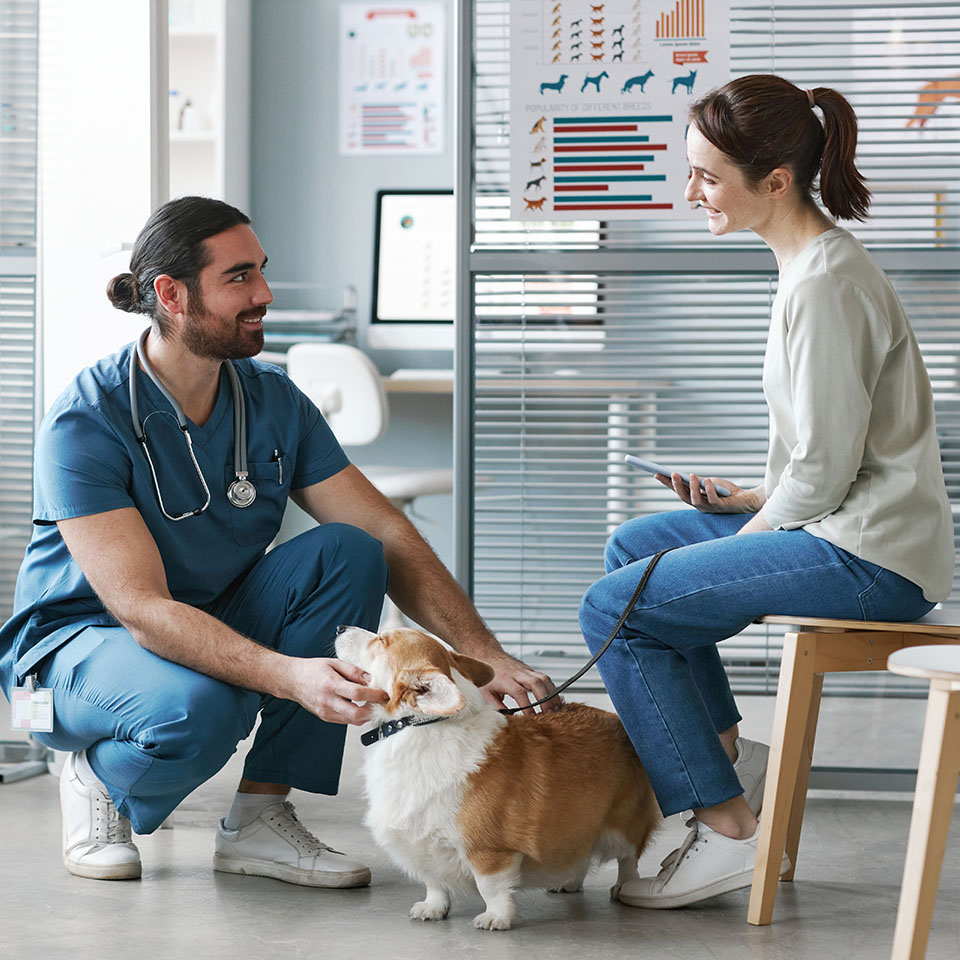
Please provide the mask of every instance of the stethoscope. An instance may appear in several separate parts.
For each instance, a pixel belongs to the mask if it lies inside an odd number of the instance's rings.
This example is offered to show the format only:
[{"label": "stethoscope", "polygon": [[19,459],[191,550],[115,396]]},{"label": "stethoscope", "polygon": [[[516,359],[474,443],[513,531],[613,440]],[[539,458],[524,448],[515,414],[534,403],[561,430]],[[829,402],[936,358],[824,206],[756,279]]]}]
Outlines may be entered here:
[{"label": "stethoscope", "polygon": [[[196,457],[185,417],[179,404],[154,373],[145,355],[144,344],[149,333],[149,328],[138,338],[135,351],[131,352],[129,380],[131,415],[135,437],[143,449],[151,472],[161,511],[168,520],[177,521],[202,514],[212,501],[210,491]],[[156,472],[143,427],[152,415],[163,411],[155,411],[147,416],[142,426],[139,418],[136,387],[137,358],[144,370],[172,407],[206,497],[203,505],[191,511],[175,516],[168,513],[164,504]],[[243,508],[250,506],[256,498],[256,488],[248,478],[246,447],[246,420],[245,403],[239,378],[232,364],[228,359],[225,364],[232,391],[234,411],[234,469],[236,477],[226,490],[227,499],[234,507]]]}]

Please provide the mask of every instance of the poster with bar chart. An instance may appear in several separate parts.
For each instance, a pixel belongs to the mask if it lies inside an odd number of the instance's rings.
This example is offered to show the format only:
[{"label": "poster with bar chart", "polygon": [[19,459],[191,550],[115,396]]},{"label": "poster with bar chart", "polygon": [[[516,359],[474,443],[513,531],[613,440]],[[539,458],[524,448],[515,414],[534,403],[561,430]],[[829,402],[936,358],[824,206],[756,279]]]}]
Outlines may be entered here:
[{"label": "poster with bar chart", "polygon": [[443,132],[445,75],[445,4],[429,0],[416,3],[342,4],[340,8],[340,154],[440,154],[444,148]]},{"label": "poster with bar chart", "polygon": [[510,184],[511,216],[524,221],[595,220],[703,217],[682,199],[688,172],[684,142],[689,103],[729,79],[729,0],[510,0],[511,63]]}]

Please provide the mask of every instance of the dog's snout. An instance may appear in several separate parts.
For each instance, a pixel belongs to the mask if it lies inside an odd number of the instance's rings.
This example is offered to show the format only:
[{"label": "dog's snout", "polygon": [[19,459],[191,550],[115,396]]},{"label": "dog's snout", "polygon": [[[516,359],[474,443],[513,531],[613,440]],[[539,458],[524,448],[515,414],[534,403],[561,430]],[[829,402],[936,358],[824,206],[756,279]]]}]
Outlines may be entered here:
[{"label": "dog's snout", "polygon": [[341,624],[336,627],[336,635],[339,636],[349,629],[350,629],[350,626],[345,624]]}]

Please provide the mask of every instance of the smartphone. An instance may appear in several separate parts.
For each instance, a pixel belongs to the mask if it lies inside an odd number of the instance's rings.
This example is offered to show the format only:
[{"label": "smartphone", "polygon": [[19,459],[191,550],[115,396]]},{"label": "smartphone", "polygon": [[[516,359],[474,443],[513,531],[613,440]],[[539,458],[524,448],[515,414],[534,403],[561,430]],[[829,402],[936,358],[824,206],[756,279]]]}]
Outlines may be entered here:
[{"label": "smartphone", "polygon": [[[647,460],[630,455],[625,455],[625,461],[630,465],[638,469],[654,474],[664,475],[669,477],[674,473],[680,473],[687,483],[689,473],[665,466],[652,461]],[[730,496],[730,491],[719,485],[715,485],[716,493],[722,497]],[[701,492],[706,492],[701,478],[700,486]]]}]

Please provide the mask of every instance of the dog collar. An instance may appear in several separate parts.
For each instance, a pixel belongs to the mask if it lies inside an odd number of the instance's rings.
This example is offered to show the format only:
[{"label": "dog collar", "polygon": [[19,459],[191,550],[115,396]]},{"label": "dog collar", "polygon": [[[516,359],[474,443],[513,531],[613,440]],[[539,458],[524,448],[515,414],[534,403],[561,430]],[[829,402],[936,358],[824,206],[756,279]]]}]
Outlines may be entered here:
[{"label": "dog collar", "polygon": [[409,727],[420,726],[430,724],[448,719],[445,715],[426,718],[419,718],[412,715],[408,715],[387,722],[361,735],[361,743],[365,746],[370,746],[395,734]]}]

